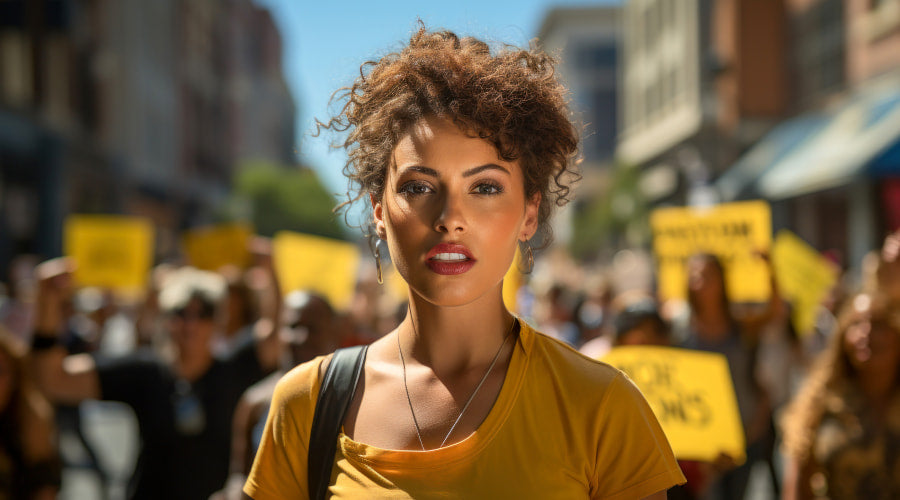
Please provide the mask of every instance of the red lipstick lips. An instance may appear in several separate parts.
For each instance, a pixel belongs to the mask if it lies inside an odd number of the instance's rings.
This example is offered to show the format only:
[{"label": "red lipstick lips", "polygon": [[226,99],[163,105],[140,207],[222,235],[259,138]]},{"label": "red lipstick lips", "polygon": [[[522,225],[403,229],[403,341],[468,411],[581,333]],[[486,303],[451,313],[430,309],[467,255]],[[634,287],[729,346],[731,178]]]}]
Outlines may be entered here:
[{"label": "red lipstick lips", "polygon": [[459,244],[441,243],[432,248],[426,256],[426,265],[433,271],[438,274],[445,275],[456,275],[465,273],[473,267],[476,261],[469,250],[464,246]]}]

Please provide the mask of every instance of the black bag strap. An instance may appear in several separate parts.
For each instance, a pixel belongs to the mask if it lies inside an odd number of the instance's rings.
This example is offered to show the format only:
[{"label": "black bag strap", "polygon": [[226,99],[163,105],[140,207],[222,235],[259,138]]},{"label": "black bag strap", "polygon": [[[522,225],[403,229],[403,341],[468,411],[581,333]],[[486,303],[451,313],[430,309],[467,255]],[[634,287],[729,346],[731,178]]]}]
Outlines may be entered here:
[{"label": "black bag strap", "polygon": [[338,435],[347,409],[353,397],[357,383],[363,367],[368,346],[354,346],[336,350],[327,369],[319,391],[312,424],[308,453],[308,488],[310,500],[324,499],[330,482]]}]

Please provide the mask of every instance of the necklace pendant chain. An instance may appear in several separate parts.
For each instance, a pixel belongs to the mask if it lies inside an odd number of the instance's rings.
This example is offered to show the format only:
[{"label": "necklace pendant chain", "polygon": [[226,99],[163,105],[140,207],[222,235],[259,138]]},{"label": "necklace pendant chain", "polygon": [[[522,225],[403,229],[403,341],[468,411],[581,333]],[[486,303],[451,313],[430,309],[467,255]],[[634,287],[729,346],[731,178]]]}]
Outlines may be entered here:
[{"label": "necklace pendant chain", "polygon": [[[442,441],[439,448],[444,446],[481,387],[488,377],[499,358],[508,338],[510,337],[518,321],[515,317],[509,330],[504,337],[498,350],[494,356],[487,370],[469,397],[452,425]],[[411,400],[410,394],[408,389],[405,360],[403,354],[400,342],[400,336],[398,331],[398,350],[402,368],[403,383],[410,411],[412,416],[415,429],[422,451],[427,451],[422,438],[420,429]],[[416,326],[415,321],[410,318],[413,325],[414,331],[416,331]]]}]

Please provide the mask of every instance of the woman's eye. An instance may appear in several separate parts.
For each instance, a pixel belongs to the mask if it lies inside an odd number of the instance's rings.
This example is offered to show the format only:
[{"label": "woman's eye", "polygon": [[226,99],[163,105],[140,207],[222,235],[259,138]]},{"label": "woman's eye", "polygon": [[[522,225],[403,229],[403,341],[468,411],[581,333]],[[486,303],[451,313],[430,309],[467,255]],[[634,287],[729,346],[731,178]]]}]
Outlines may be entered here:
[{"label": "woman's eye", "polygon": [[419,195],[426,194],[431,192],[431,188],[426,184],[419,182],[408,182],[400,187],[398,191],[402,194],[415,195]]},{"label": "woman's eye", "polygon": [[502,187],[498,185],[491,183],[480,183],[475,188],[475,193],[482,195],[489,195],[498,194],[502,192]]}]

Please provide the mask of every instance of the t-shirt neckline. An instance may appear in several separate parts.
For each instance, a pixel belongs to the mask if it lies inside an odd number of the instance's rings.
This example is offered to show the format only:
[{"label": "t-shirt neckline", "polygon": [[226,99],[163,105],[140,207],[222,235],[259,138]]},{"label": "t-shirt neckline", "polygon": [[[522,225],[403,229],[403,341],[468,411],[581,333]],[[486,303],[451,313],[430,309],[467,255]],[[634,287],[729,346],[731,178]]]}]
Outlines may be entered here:
[{"label": "t-shirt neckline", "polygon": [[342,432],[339,435],[339,443],[344,457],[355,462],[359,462],[378,469],[420,469],[431,468],[437,465],[447,466],[457,462],[469,459],[483,450],[497,434],[509,415],[519,394],[527,367],[534,333],[530,326],[519,318],[520,329],[517,340],[501,390],[491,410],[476,431],[461,441],[438,449],[422,451],[418,450],[392,450],[380,448],[355,441]]}]

